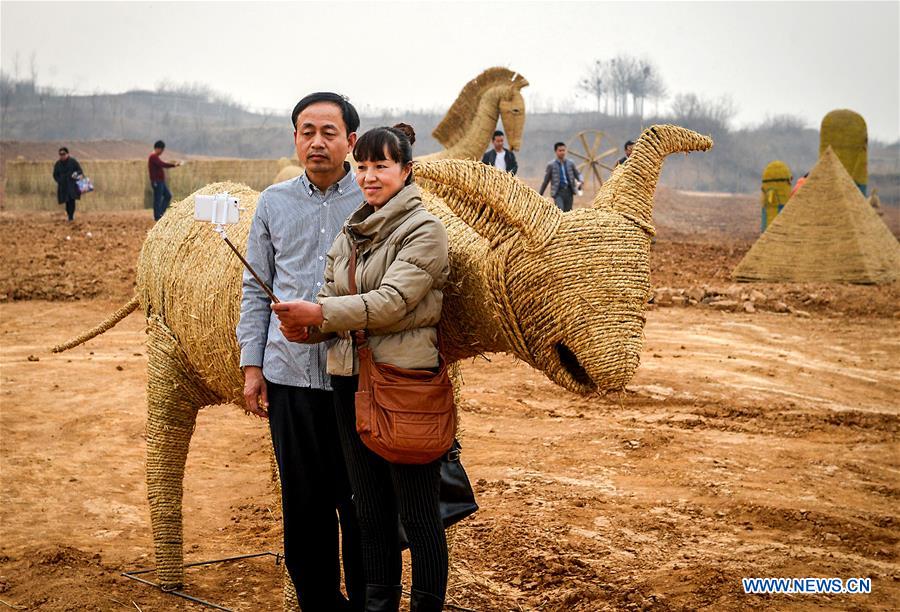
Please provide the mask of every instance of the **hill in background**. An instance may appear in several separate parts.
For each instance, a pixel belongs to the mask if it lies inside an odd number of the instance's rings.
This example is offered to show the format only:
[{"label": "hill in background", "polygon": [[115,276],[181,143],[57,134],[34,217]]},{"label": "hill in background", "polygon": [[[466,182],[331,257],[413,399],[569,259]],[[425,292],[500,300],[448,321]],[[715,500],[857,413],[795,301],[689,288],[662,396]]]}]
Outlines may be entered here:
[{"label": "hill in background", "polygon": [[[121,94],[65,95],[36,88],[30,83],[11,83],[7,78],[2,87],[0,126],[5,140],[53,141],[51,158],[55,158],[55,143],[96,140],[134,141],[135,156],[145,158],[153,141],[160,139],[167,141],[170,157],[200,156],[254,158],[293,157],[293,145],[288,117],[290,109],[281,114],[252,112],[206,88],[198,91],[134,91]],[[518,154],[521,176],[542,177],[545,166],[552,158],[553,142],[564,141],[575,151],[582,151],[574,136],[581,130],[599,130],[607,134],[602,149],[617,147],[619,152],[608,160],[611,164],[620,155],[623,142],[637,137],[643,128],[656,123],[676,123],[713,137],[716,144],[710,154],[671,157],[664,168],[663,183],[676,188],[693,190],[750,193],[759,190],[761,169],[775,158],[786,162],[798,178],[817,162],[818,132],[791,118],[776,118],[752,129],[731,130],[726,119],[702,114],[688,117],[615,117],[596,112],[528,113],[522,149]],[[872,140],[869,149],[870,187],[877,187],[884,204],[900,206],[900,142],[889,146]],[[416,153],[421,156],[441,149],[430,134],[444,114],[394,111],[362,117],[362,130],[403,120],[415,126],[417,134]]]}]

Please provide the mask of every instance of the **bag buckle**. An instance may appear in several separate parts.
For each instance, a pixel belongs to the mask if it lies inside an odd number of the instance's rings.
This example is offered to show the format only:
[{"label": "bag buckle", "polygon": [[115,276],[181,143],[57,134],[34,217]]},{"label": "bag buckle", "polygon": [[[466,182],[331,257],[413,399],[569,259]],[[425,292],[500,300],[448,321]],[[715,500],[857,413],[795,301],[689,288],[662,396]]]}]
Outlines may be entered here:
[{"label": "bag buckle", "polygon": [[447,452],[446,457],[447,462],[456,462],[460,460],[461,450],[458,448],[453,448]]}]

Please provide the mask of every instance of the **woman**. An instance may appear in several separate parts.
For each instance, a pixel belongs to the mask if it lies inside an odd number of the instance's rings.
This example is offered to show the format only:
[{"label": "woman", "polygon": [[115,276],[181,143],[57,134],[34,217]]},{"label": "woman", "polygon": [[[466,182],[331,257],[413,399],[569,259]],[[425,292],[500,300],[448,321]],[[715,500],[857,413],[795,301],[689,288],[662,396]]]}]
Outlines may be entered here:
[{"label": "woman", "polygon": [[[316,304],[300,301],[272,305],[287,339],[306,342],[323,340],[322,334],[337,333],[337,339],[329,349],[327,369],[332,378],[337,421],[361,528],[367,612],[398,610],[402,567],[397,525],[398,512],[409,540],[412,563],[411,612],[441,611],[446,590],[448,566],[446,538],[439,511],[440,461],[422,465],[391,464],[365,447],[356,431],[354,398],[357,387],[358,361],[350,330],[367,330],[374,361],[412,369],[431,369],[439,367],[436,330],[441,315],[442,289],[449,275],[447,234],[442,222],[424,209],[418,187],[412,181],[412,145],[415,135],[410,125],[401,124],[369,130],[357,141],[352,154],[358,162],[356,179],[366,200],[350,217],[328,253],[325,282]],[[348,276],[352,249],[358,248],[356,280],[359,294],[351,293]],[[318,326],[318,331],[309,335],[305,326]]]},{"label": "woman", "polygon": [[69,155],[68,147],[61,147],[58,151],[59,159],[55,164],[53,170],[53,177],[57,184],[57,195],[59,204],[65,203],[69,223],[74,220],[76,200],[80,199],[81,193],[77,181],[83,176],[83,172],[77,160]]}]

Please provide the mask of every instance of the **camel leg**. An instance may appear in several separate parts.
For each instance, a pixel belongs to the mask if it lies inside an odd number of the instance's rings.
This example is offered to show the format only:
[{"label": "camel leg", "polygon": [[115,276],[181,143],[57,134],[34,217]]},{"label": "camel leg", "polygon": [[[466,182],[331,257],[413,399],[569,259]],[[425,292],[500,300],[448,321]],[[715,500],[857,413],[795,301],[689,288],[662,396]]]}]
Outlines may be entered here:
[{"label": "camel leg", "polygon": [[182,505],[184,468],[198,410],[202,406],[216,403],[217,399],[193,377],[185,355],[174,335],[158,317],[152,317],[148,322],[148,402],[146,475],[158,582],[163,589],[172,590],[182,587],[184,578],[183,561]]}]

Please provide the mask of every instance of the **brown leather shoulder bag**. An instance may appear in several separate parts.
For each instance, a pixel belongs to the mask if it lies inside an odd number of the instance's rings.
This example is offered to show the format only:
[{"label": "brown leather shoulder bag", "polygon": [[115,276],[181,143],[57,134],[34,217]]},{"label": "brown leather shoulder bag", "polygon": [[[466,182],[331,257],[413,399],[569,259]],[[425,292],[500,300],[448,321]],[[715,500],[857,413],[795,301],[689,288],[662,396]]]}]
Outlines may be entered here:
[{"label": "brown leather shoulder bag", "polygon": [[[450,449],[456,433],[456,411],[452,386],[443,356],[439,354],[439,366],[437,371],[400,368],[390,364],[375,362],[364,329],[353,332],[357,350],[359,365],[358,389],[355,396],[356,427],[362,441],[368,448],[389,462],[404,464],[425,464],[438,459]],[[349,285],[352,292],[357,294],[356,273],[358,246],[354,243],[349,266]]]}]

